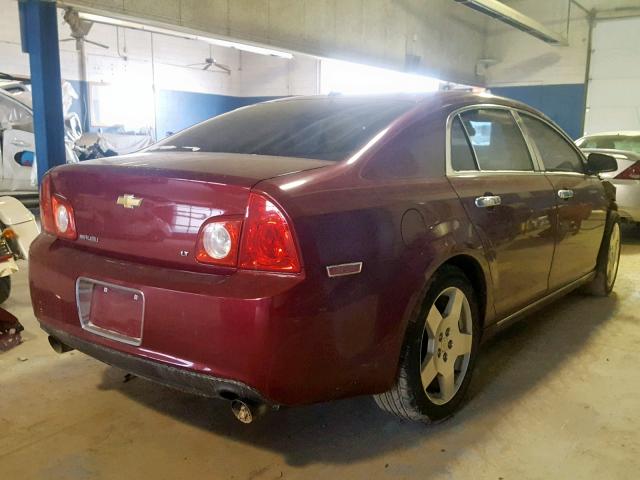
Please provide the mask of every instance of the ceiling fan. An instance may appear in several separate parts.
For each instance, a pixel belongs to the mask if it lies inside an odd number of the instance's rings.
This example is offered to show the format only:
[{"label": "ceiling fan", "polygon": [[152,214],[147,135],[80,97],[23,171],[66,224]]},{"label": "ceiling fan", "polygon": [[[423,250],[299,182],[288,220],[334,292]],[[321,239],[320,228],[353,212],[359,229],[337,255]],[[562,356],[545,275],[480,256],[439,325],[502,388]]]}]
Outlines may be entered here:
[{"label": "ceiling fan", "polygon": [[229,66],[218,63],[213,57],[212,52],[212,48],[209,44],[209,55],[203,62],[187,65],[185,67],[202,67],[201,70],[208,70],[214,67],[225,72],[230,75],[231,69]]}]

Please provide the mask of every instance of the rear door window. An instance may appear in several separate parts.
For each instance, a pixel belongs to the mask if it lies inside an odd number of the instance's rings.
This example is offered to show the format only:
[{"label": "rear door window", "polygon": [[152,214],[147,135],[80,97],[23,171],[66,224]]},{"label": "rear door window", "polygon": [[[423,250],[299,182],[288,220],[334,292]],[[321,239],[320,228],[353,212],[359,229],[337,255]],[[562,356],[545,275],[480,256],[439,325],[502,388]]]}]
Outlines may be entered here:
[{"label": "rear door window", "polygon": [[502,109],[481,108],[477,110],[464,111],[460,116],[466,132],[475,153],[479,169],[485,171],[533,171],[533,165],[529,151],[523,136],[510,111]]},{"label": "rear door window", "polygon": [[569,172],[584,173],[584,169],[582,159],[578,153],[566,139],[552,128],[542,121],[525,114],[521,114],[522,120],[529,135],[533,140],[542,158],[545,170],[555,172]]},{"label": "rear door window", "polygon": [[463,126],[459,118],[456,115],[451,127],[451,164],[453,169],[457,171],[464,171],[477,170],[477,167],[473,152]]},{"label": "rear door window", "polygon": [[440,120],[433,119],[416,123],[407,127],[377,152],[375,156],[368,164],[364,175],[369,178],[416,178],[435,177],[444,175],[444,162],[442,161],[441,150],[438,146],[442,144],[444,130]]}]

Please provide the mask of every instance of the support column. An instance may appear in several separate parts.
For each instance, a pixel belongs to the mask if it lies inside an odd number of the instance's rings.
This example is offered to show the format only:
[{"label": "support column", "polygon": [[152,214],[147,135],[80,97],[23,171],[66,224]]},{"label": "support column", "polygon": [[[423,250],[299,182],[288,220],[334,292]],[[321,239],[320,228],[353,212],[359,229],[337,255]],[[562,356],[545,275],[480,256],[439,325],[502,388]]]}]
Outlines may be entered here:
[{"label": "support column", "polygon": [[47,0],[19,0],[20,27],[23,52],[29,54],[32,97],[38,177],[39,184],[46,171],[55,166],[65,164],[66,160],[64,140],[64,126],[62,100],[60,62],[57,21],[57,10],[55,1]]}]

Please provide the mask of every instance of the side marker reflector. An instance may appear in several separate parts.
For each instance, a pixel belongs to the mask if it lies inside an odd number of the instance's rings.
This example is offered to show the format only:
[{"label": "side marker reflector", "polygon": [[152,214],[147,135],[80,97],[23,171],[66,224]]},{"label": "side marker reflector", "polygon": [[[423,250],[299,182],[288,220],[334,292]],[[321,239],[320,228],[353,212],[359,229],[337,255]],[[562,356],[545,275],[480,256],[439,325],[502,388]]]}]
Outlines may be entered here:
[{"label": "side marker reflector", "polygon": [[361,273],[363,264],[362,262],[353,262],[355,263],[350,263],[328,266],[326,268],[327,274],[330,278],[357,274]]}]

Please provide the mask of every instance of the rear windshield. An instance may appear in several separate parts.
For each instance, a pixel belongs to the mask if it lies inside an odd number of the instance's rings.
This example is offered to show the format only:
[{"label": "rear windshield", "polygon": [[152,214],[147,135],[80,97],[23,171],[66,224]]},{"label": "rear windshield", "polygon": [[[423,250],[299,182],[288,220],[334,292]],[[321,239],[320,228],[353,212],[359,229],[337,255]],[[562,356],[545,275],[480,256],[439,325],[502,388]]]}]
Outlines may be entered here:
[{"label": "rear windshield", "polygon": [[607,149],[612,149],[630,151],[640,154],[640,136],[624,135],[604,135],[600,136],[585,137],[578,146],[582,148]]},{"label": "rear windshield", "polygon": [[168,150],[251,154],[308,158],[337,161],[347,158],[398,117],[416,104],[408,100],[394,99],[330,98],[302,99],[264,103],[240,109],[218,116],[180,132],[151,147],[150,150]]}]

